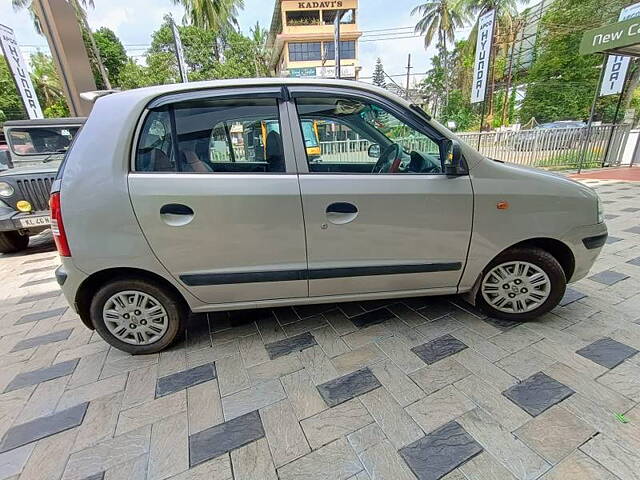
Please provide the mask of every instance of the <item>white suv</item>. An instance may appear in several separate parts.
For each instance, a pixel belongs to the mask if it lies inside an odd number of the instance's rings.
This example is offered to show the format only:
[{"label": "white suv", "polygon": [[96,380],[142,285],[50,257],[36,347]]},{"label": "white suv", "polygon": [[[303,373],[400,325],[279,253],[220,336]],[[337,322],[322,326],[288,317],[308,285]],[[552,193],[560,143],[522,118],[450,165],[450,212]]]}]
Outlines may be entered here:
[{"label": "white suv", "polygon": [[235,80],[160,86],[109,95],[99,99],[58,174],[51,200],[53,233],[63,262],[56,274],[67,298],[89,328],[94,328],[111,344],[130,353],[152,353],[167,347],[181,330],[186,313],[381,298],[463,293],[490,316],[523,321],[545,313],[559,303],[567,283],[584,277],[608,236],[595,192],[561,176],[486,159],[416,107],[383,89],[348,81],[320,81],[282,78]]}]

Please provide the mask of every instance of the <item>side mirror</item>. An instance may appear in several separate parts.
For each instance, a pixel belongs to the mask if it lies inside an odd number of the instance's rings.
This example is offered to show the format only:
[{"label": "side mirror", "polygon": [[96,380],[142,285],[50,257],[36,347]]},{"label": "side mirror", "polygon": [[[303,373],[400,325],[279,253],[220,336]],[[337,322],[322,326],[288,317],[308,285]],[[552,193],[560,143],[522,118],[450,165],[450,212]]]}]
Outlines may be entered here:
[{"label": "side mirror", "polygon": [[447,140],[447,151],[445,161],[445,174],[450,175],[459,175],[464,169],[464,165],[461,147],[459,142],[456,140]]},{"label": "side mirror", "polygon": [[376,144],[371,144],[368,148],[367,152],[369,157],[374,158],[379,158],[381,153],[380,150],[380,145]]}]

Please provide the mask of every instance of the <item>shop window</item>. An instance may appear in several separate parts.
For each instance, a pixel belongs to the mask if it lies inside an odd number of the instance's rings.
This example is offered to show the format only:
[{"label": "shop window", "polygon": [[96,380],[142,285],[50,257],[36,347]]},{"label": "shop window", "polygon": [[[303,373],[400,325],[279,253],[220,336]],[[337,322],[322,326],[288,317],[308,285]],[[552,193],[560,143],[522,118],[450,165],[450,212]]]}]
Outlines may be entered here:
[{"label": "shop window", "polygon": [[[356,41],[340,41],[340,49],[341,59],[356,59]],[[335,60],[335,46],[334,42],[324,42],[325,54],[325,58],[328,60]]]},{"label": "shop window", "polygon": [[321,60],[321,42],[297,42],[295,43],[289,43],[289,61],[306,61]]}]

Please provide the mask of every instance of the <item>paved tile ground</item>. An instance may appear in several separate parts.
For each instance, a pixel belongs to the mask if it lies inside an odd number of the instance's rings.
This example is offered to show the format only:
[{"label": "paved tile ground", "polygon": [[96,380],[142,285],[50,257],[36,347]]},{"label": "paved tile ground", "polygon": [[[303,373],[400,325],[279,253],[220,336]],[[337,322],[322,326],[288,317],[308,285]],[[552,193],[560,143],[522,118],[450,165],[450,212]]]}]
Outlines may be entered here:
[{"label": "paved tile ground", "polygon": [[612,238],[589,276],[571,287],[561,306],[537,321],[521,325],[484,318],[455,298],[422,298],[217,314],[191,318],[185,338],[174,348],[158,355],[132,357],[110,348],[68,310],[52,276],[57,260],[48,234],[40,235],[26,254],[0,256],[0,478],[27,479],[250,479],[338,479],[557,480],[640,479],[640,302],[640,183],[589,180],[605,201]]}]

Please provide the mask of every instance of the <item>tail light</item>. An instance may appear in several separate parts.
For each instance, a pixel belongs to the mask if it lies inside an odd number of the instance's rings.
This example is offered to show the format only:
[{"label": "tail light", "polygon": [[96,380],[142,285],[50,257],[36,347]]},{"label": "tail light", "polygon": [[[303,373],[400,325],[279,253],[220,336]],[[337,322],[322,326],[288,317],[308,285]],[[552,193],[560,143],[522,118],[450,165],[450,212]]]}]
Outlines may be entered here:
[{"label": "tail light", "polygon": [[67,238],[62,218],[60,199],[60,193],[57,192],[52,193],[50,198],[51,220],[51,227],[56,247],[60,255],[64,257],[71,257],[71,253],[69,247]]}]

